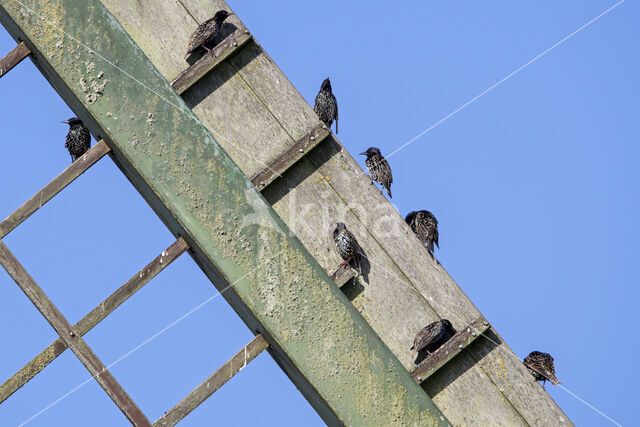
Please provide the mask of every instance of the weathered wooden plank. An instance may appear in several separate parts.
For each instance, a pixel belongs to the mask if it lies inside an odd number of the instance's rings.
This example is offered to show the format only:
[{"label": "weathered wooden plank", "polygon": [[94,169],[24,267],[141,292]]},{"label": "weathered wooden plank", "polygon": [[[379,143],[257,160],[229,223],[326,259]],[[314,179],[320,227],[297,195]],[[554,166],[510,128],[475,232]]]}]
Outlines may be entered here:
[{"label": "weathered wooden plank", "polygon": [[20,42],[19,44],[6,55],[0,59],[0,78],[17,65],[31,53],[31,52],[24,42]]},{"label": "weathered wooden plank", "polygon": [[[354,160],[346,162],[336,154],[343,149],[336,143],[334,150],[312,150],[318,155],[312,159],[314,167],[293,173],[296,178],[278,181],[279,190],[265,189],[277,210],[324,268],[335,268],[339,260],[332,251],[332,242],[318,236],[329,236],[340,215],[323,209],[328,205],[346,205],[345,209],[354,208],[356,222],[361,221],[371,231],[374,241],[380,242],[382,237],[396,245],[390,259],[372,259],[382,270],[390,268],[393,274],[405,275],[409,295],[419,294],[424,301],[417,304],[418,298],[408,297],[413,303],[403,300],[403,288],[397,290],[396,281],[390,281],[382,274],[366,286],[359,282],[344,291],[396,355],[410,368],[408,348],[415,334],[425,323],[443,317],[451,318],[458,327],[472,321],[480,314],[443,268],[436,263],[424,260],[425,251],[399,216],[364,176],[354,181],[354,176],[363,173]],[[233,68],[210,73],[195,94],[188,90],[185,98],[199,117],[209,128],[246,174],[250,176],[263,169],[259,164],[270,163],[318,121],[310,107],[256,42],[252,41],[228,62]],[[436,398],[443,402],[454,394],[451,390],[492,388],[474,398],[476,414],[468,414],[469,404],[444,405],[456,412],[454,421],[485,420],[502,412],[503,418],[523,421],[480,366],[470,365],[449,373],[459,385],[443,387]],[[181,1],[199,23],[211,16],[219,9],[229,9],[222,1],[185,0]],[[328,180],[334,194],[321,196],[299,184],[310,176],[316,186]],[[385,320],[404,332],[383,333]],[[386,242],[370,245],[375,253],[388,251]],[[353,186],[351,192],[333,185],[336,180],[346,187]],[[229,22],[237,27],[243,24],[233,15]],[[231,129],[226,126],[230,122],[245,125]],[[406,314],[402,320],[387,311]],[[290,139],[278,132],[277,125],[282,127]],[[322,172],[312,176],[313,170],[322,166]],[[261,111],[260,106],[268,107],[268,115]],[[238,99],[230,106],[225,99]],[[406,313],[417,313],[414,318]],[[417,262],[415,269],[409,267]],[[298,227],[292,225],[297,220]]]},{"label": "weathered wooden plank", "polygon": [[0,240],[0,262],[7,272],[50,324],[65,343],[69,347],[113,401],[133,425],[147,426],[151,425],[146,417],[102,363],[82,338],[74,329],[19,262]]},{"label": "weathered wooden plank", "polygon": [[[325,148],[323,144],[284,173],[282,178],[263,191],[263,195],[325,270],[332,271],[342,262],[335,249],[332,234],[337,221],[342,221],[356,237],[368,260],[363,266],[364,275],[341,287],[347,297],[404,366],[409,371],[414,365],[410,348],[416,333],[427,324],[440,319],[427,300],[412,284],[353,213],[351,209],[331,187],[330,183],[339,177],[320,174],[309,161],[319,149]],[[459,367],[457,361],[442,368],[457,385],[444,387],[431,397],[454,425],[479,422],[489,418],[509,420],[516,424],[525,424],[515,408],[508,402],[478,365],[471,363]],[[461,397],[455,394],[461,389],[479,390],[472,401],[479,409],[469,412],[470,401],[464,404],[447,403],[440,407],[441,402],[454,402]],[[365,196],[381,193],[368,183],[363,190]],[[455,328],[461,328],[470,322],[461,323],[452,319]]]},{"label": "weathered wooden plank", "polygon": [[90,149],[82,156],[74,162],[61,173],[4,220],[0,224],[0,239],[8,234],[19,225],[88,169],[110,151],[106,143],[101,139],[95,146]]},{"label": "weathered wooden plank", "polygon": [[[87,3],[81,0],[60,0],[55,3],[33,3],[34,13],[55,12],[57,27],[44,26],[10,0],[0,0],[0,19],[15,37],[25,37],[34,48],[37,65],[65,100],[92,130],[103,135],[113,151],[113,159],[174,234],[184,236],[198,264],[250,328],[264,335],[270,343],[270,353],[323,418],[330,424],[360,424],[366,422],[385,425],[395,421],[428,425],[443,424],[446,420],[401,364],[349,302],[202,124],[195,118],[175,91],[99,2]],[[77,82],[104,69],[106,79],[118,79],[118,84],[109,84],[98,98],[88,97]],[[70,29],[80,43],[91,43],[92,51],[78,49],[77,43],[60,36],[58,27]],[[190,93],[211,75],[218,76],[226,61],[185,93]],[[135,79],[124,80],[123,69],[135,74]],[[94,60],[96,67],[71,66]],[[59,37],[63,40],[60,48],[50,43]],[[163,13],[155,4],[148,14]],[[323,316],[312,316],[321,307]],[[287,148],[293,139],[283,131],[287,138]],[[77,25],[82,20],[93,25]]]},{"label": "weathered wooden plank", "polygon": [[248,29],[241,27],[214,47],[211,52],[206,54],[176,78],[171,84],[177,93],[181,94],[207,73],[214,69],[220,63],[235,53],[249,41],[252,37]]},{"label": "weathered wooden plank", "polygon": [[[73,330],[82,337],[95,326],[163,270],[188,249],[188,246],[184,239],[180,238],[170,246],[111,295],[73,326]],[[67,349],[67,343],[60,338],[57,339],[0,386],[0,404],[8,398],[52,362]]]},{"label": "weathered wooden plank", "polygon": [[151,60],[156,68],[170,81],[175,80],[189,65],[185,58],[189,38],[198,25],[190,14],[186,12],[180,0],[167,0],[162,2],[162,7],[158,6],[158,0],[139,0],[133,1],[111,0],[101,0],[102,4],[109,10]]},{"label": "weathered wooden plank", "polygon": [[[394,208],[370,181],[360,167],[333,136],[334,143],[327,141],[323,146],[329,148],[329,153],[318,150],[312,151],[306,158],[317,168],[318,172],[339,195],[341,199],[380,245],[380,250],[386,252],[428,304],[441,318],[447,318],[457,327],[468,324],[481,314],[447,272],[442,265],[432,259],[424,247]],[[469,354],[502,395],[501,404],[513,404],[529,424],[541,423],[554,424],[561,421],[568,425],[570,421],[549,395],[530,381],[524,381],[516,386],[514,382],[505,380],[509,378],[522,379],[526,372],[511,349],[500,339],[500,346],[490,346],[488,342],[481,340],[469,348]],[[442,410],[441,402],[447,401],[445,406],[452,409],[457,407],[445,394],[456,387],[442,390],[437,396],[431,396]],[[494,411],[493,407],[485,402],[475,414],[480,417],[482,411]],[[448,418],[453,422],[463,422],[456,415],[443,409]],[[460,384],[460,388],[471,389],[467,384]],[[498,372],[495,368],[496,363],[502,367]],[[455,369],[452,365],[442,369]],[[507,377],[506,371],[514,373]],[[464,414],[468,422],[470,415]],[[465,369],[461,363],[460,370]],[[299,203],[310,203],[306,200]]]},{"label": "weathered wooden plank", "polygon": [[183,419],[207,399],[261,353],[268,348],[268,344],[265,338],[259,334],[250,342],[219,368],[209,377],[191,392],[180,402],[154,423],[154,426],[173,426]]},{"label": "weathered wooden plank", "polygon": [[418,383],[421,383],[452,359],[485,331],[490,327],[488,322],[483,318],[480,317],[464,328],[458,331],[454,336],[435,352],[430,355],[411,370],[411,374]]},{"label": "weathered wooden plank", "polygon": [[357,277],[357,273],[347,264],[341,264],[336,270],[331,273],[329,273],[331,278],[335,283],[338,287],[342,287],[353,278]]},{"label": "weathered wooden plank", "polygon": [[312,149],[325,139],[330,133],[326,126],[322,124],[318,124],[268,165],[250,179],[252,183],[261,190],[265,188],[285,171],[298,161]]}]

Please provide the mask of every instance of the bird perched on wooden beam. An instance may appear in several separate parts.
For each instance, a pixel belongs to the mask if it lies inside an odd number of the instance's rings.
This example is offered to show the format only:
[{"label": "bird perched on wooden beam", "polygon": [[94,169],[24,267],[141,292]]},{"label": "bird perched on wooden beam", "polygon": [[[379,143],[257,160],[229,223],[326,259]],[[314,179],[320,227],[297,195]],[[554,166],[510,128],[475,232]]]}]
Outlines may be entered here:
[{"label": "bird perched on wooden beam", "polygon": [[422,242],[424,244],[426,244],[428,251],[433,259],[434,243],[439,249],[438,238],[439,240],[438,222],[434,215],[428,210],[412,211],[406,216],[405,220],[414,232]]},{"label": "bird perched on wooden beam", "polygon": [[434,352],[456,334],[456,332],[449,320],[443,318],[442,320],[434,322],[426,326],[420,331],[419,331],[414,340],[414,343],[410,350],[413,350],[413,355],[414,363],[418,364],[428,355]]},{"label": "bird perched on wooden beam", "polygon": [[336,125],[336,135],[338,132],[338,110],[337,101],[332,91],[330,80],[328,76],[323,82],[320,90],[315,99],[314,106],[314,110],[322,122],[330,129],[333,122],[335,119]]},{"label": "bird perched on wooden beam", "polygon": [[356,239],[350,231],[346,227],[344,223],[338,222],[333,234],[333,238],[336,246],[337,251],[343,260],[344,262],[339,266],[341,267],[346,264],[348,264],[362,275],[361,260],[362,251]]},{"label": "bird perched on wooden beam", "polygon": [[190,54],[200,47],[204,48],[208,52],[212,51],[209,45],[211,44],[219,33],[225,19],[229,16],[234,14],[224,10],[219,10],[214,16],[214,17],[200,24],[191,36],[189,40],[187,53],[185,59]]},{"label": "bird perched on wooden beam", "polygon": [[61,123],[69,124],[70,128],[66,137],[65,147],[67,148],[71,157],[72,163],[84,154],[90,147],[91,136],[89,130],[84,125],[82,121],[76,117],[71,118]]},{"label": "bird perched on wooden beam", "polygon": [[550,381],[554,385],[562,384],[557,378],[555,374],[554,361],[553,357],[547,353],[537,351],[533,351],[526,357],[523,362],[533,376],[536,381],[543,381],[543,389],[546,381]]},{"label": "bird perched on wooden beam", "polygon": [[380,150],[375,147],[371,147],[359,155],[367,155],[365,163],[373,183],[374,180],[383,186],[387,191],[390,198],[392,197],[390,188],[393,181],[392,173],[389,165],[385,158],[381,154]]}]

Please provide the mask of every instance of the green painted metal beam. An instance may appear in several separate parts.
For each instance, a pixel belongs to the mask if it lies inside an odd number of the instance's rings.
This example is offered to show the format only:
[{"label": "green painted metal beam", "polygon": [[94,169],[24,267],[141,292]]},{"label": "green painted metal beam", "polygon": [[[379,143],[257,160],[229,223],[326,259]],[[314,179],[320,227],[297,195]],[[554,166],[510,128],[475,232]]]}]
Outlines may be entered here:
[{"label": "green painted metal beam", "polygon": [[63,0],[23,3],[16,0],[0,0],[0,20],[14,37],[22,39],[35,54],[35,63],[57,91],[98,137],[104,139],[112,150],[112,158],[174,234],[185,238],[193,250],[194,259],[250,328],[268,339],[269,352],[328,424],[394,424],[445,425],[447,421],[428,397],[239,169],[118,23],[97,0]]}]

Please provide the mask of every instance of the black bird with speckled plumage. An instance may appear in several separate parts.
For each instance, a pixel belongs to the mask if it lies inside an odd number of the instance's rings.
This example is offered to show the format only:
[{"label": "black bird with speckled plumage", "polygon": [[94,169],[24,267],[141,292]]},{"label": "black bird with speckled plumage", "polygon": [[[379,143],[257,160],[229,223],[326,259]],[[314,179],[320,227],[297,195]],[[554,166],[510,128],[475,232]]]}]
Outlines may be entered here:
[{"label": "black bird with speckled plumage", "polygon": [[561,384],[555,375],[554,360],[550,354],[537,351],[533,351],[526,357],[523,362],[533,376],[536,381],[543,381],[543,389],[546,381],[550,381],[554,385]]},{"label": "black bird with speckled plumage", "polygon": [[410,350],[413,350],[413,357],[416,364],[420,363],[427,355],[434,352],[456,334],[456,332],[449,320],[443,318],[442,320],[434,322],[424,327],[415,337],[413,345]]},{"label": "black bird with speckled plumage", "polygon": [[333,239],[335,243],[337,251],[344,261],[341,265],[348,264],[362,275],[361,262],[361,258],[362,252],[356,239],[350,231],[348,231],[344,223],[338,222],[333,234]]},{"label": "black bird with speckled plumage", "polygon": [[439,249],[438,238],[439,240],[438,222],[434,215],[428,210],[412,211],[406,216],[405,220],[414,232],[422,242],[424,244],[426,244],[428,251],[433,259],[434,243]]},{"label": "black bird with speckled plumage", "polygon": [[366,151],[359,154],[368,156],[365,163],[372,180],[377,182],[385,188],[390,198],[392,197],[390,188],[393,181],[392,173],[389,165],[386,159],[381,154],[380,150],[375,147],[371,147]]},{"label": "black bird with speckled plumage", "polygon": [[329,78],[326,78],[323,82],[320,90],[315,99],[314,106],[314,110],[324,124],[330,129],[333,122],[335,119],[336,125],[336,135],[338,132],[338,108],[337,101],[333,93]]},{"label": "black bird with speckled plumage", "polygon": [[201,47],[209,52],[213,46],[210,45],[219,33],[223,23],[226,18],[234,14],[224,10],[219,10],[214,16],[214,17],[200,24],[191,36],[189,40],[187,53],[185,57],[186,57]]},{"label": "black bird with speckled plumage", "polygon": [[66,138],[65,146],[69,152],[71,157],[72,163],[84,154],[90,147],[91,136],[89,131],[80,119],[74,117],[62,122],[63,123],[69,124],[70,128]]}]

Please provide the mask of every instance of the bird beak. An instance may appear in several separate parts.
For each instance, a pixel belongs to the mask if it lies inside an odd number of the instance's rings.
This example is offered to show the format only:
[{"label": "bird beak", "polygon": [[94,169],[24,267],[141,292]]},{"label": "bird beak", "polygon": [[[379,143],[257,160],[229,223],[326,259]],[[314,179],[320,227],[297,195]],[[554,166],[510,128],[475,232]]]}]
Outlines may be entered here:
[{"label": "bird beak", "polygon": [[65,120],[67,121],[62,121],[61,123],[69,124],[69,120]]},{"label": "bird beak", "polygon": [[367,155],[367,153],[365,152],[361,152],[363,153],[359,153],[359,155]]},{"label": "bird beak", "polygon": [[232,12],[231,13],[230,11],[229,16],[234,15],[236,14]]}]

